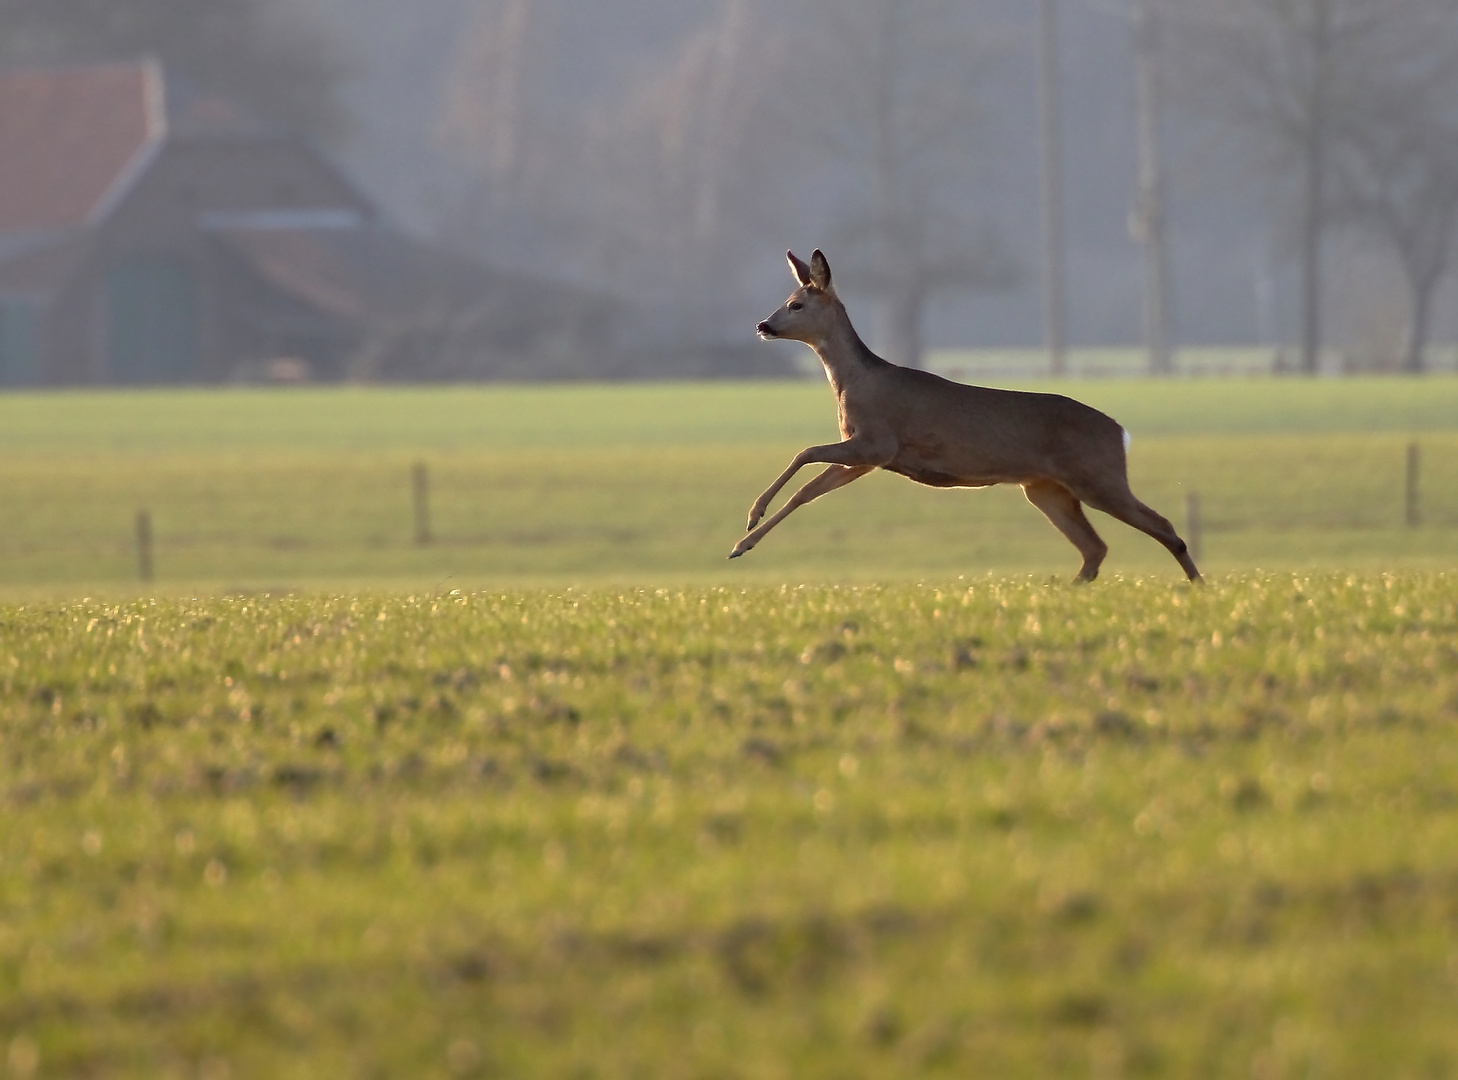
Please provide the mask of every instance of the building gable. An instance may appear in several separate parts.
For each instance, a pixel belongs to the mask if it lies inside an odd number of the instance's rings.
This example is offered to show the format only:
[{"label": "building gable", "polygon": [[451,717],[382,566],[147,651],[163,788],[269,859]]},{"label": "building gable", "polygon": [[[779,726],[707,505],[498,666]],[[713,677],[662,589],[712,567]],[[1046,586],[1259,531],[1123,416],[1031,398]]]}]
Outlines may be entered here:
[{"label": "building gable", "polygon": [[166,125],[161,74],[154,64],[136,63],[10,72],[0,76],[0,234],[36,234],[80,227],[97,220],[140,171],[165,134]]},{"label": "building gable", "polygon": [[155,63],[139,63],[0,74],[0,385],[205,382],[255,376],[277,362],[318,377],[461,378],[574,374],[585,358],[601,358],[614,332],[614,304],[567,288],[496,272],[402,235],[383,222],[368,197],[307,140],[255,118],[246,110],[164,77]]}]

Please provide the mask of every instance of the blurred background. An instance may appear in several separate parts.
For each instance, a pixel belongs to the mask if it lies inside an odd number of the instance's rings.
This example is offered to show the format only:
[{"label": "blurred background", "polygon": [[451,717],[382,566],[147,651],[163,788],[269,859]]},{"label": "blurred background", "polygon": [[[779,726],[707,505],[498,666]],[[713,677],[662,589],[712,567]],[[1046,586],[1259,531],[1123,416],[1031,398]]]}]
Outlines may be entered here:
[{"label": "blurred background", "polygon": [[1458,207],[1458,18],[1446,0],[686,0],[0,0],[0,380],[8,385],[729,376],[789,373],[806,358],[752,341],[752,327],[788,290],[782,251],[825,248],[862,335],[892,359],[970,372],[1362,371],[1452,369],[1458,317],[1452,262]]},{"label": "blurred background", "polygon": [[[858,329],[886,357],[974,381],[1062,389],[1114,415],[1136,435],[1129,468],[1137,492],[1184,529],[1211,573],[1278,567],[1449,567],[1458,527],[1458,378],[1383,378],[1458,369],[1458,14],[1448,0],[336,0],[0,0],[0,387],[0,545],[4,595],[143,588],[468,587],[527,582],[793,580],[1071,571],[1069,546],[1013,489],[947,498],[881,475],[802,511],[753,558],[725,563],[750,500],[802,445],[835,437],[834,417],[809,350],[753,336],[792,284],[782,253],[824,248]],[[1111,573],[1177,573],[1159,546],[1110,522]]]}]

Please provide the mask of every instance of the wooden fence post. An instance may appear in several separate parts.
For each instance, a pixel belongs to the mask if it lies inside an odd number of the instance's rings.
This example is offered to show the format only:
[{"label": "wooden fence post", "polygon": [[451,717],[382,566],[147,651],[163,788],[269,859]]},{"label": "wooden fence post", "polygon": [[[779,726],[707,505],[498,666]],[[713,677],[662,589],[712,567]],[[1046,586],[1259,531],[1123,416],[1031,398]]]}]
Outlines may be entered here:
[{"label": "wooden fence post", "polygon": [[429,478],[427,466],[424,462],[416,462],[413,467],[412,474],[413,506],[414,513],[415,543],[422,546],[430,544],[432,540],[429,515]]},{"label": "wooden fence post", "polygon": [[1185,539],[1191,560],[1198,562],[1202,554],[1202,524],[1198,492],[1190,491],[1185,496]]},{"label": "wooden fence post", "polygon": [[1419,495],[1420,449],[1418,441],[1411,441],[1407,447],[1405,497],[1405,522],[1409,528],[1419,527],[1421,519]]},{"label": "wooden fence post", "polygon": [[149,510],[143,508],[136,514],[136,536],[139,578],[142,583],[147,584],[151,583],[154,577],[153,554],[153,529]]}]

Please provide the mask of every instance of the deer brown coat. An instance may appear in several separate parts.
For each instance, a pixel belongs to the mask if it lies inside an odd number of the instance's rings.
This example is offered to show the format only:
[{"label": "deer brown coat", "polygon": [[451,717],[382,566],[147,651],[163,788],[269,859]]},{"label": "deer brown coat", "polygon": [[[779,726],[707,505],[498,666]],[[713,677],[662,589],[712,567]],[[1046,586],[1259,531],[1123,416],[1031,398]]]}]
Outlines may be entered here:
[{"label": "deer brown coat", "polygon": [[[842,441],[804,449],[751,507],[747,531],[729,557],[744,555],[796,508],[879,467],[933,487],[982,487],[1004,483],[1019,483],[1028,499],[1079,549],[1084,561],[1077,580],[1093,580],[1108,550],[1082,510],[1086,504],[1151,535],[1169,550],[1192,580],[1201,580],[1185,544],[1168,521],[1134,497],[1127,480],[1125,431],[1115,420],[1091,407],[1063,395],[1012,391],[959,384],[925,371],[898,366],[877,356],[860,339],[835,291],[826,257],[817,249],[808,264],[786,253],[799,286],[780,309],[758,326],[760,337],[796,339],[809,345],[821,360],[836,400]],[[760,524],[774,496],[802,467],[815,462],[829,467],[797,491],[778,512]]]}]

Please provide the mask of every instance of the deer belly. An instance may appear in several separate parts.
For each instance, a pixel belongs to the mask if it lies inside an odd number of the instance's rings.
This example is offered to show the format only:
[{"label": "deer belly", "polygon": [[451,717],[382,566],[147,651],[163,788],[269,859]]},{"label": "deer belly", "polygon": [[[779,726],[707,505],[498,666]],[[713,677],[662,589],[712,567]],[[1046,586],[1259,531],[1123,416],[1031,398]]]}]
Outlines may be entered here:
[{"label": "deer belly", "polygon": [[941,488],[959,487],[966,488],[987,487],[1009,482],[1020,482],[1021,478],[1003,469],[987,467],[987,462],[971,461],[959,462],[942,453],[915,453],[911,447],[906,447],[884,468],[920,484]]},{"label": "deer belly", "polygon": [[942,488],[953,487],[977,487],[988,486],[1002,482],[998,479],[959,476],[938,468],[932,464],[896,461],[886,466],[888,470],[923,485]]}]

